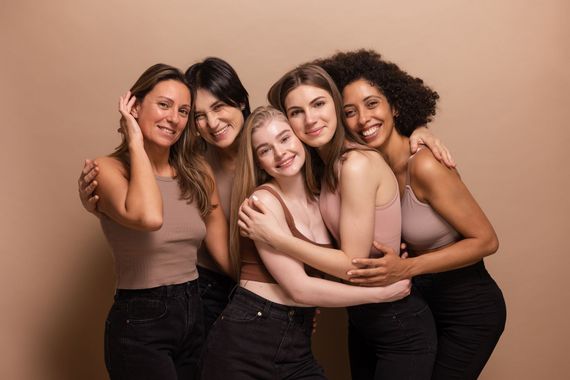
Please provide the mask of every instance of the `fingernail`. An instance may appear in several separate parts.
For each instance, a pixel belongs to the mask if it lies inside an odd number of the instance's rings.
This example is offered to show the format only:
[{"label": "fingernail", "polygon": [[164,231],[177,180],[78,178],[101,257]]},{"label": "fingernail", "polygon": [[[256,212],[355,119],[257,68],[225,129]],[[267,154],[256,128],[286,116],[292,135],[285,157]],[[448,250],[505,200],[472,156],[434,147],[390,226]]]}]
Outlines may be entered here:
[{"label": "fingernail", "polygon": [[255,201],[259,200],[258,199],[256,195],[252,195],[252,199]]},{"label": "fingernail", "polygon": [[347,272],[347,275],[351,276],[353,273],[354,272],[351,271]]}]

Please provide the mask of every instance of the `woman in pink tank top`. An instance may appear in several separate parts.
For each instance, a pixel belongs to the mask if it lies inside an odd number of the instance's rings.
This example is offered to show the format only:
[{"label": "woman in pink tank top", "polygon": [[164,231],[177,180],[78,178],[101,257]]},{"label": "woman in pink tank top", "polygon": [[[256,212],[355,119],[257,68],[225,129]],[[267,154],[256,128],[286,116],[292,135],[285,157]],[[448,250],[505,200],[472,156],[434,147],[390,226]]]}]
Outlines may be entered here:
[{"label": "woman in pink tank top", "polygon": [[[246,236],[269,245],[323,271],[343,279],[348,279],[347,272],[355,268],[352,259],[378,254],[372,247],[373,240],[380,240],[398,251],[400,239],[400,210],[398,184],[389,166],[375,150],[366,147],[358,137],[346,133],[342,117],[342,99],[332,79],[322,68],[314,65],[302,65],[286,74],[271,87],[268,97],[271,104],[284,112],[298,138],[305,143],[311,155],[313,169],[321,178],[320,211],[341,250],[320,247],[287,234],[263,204],[258,201],[243,205],[240,215],[240,226]],[[395,302],[366,304],[349,308],[349,352],[353,379],[430,379],[436,349],[435,327],[432,315],[425,301],[413,290],[408,297]]]},{"label": "woman in pink tank top", "polygon": [[342,92],[344,112],[348,128],[372,147],[379,149],[398,178],[402,195],[402,235],[414,257],[402,259],[388,249],[387,257],[359,261],[373,268],[354,271],[352,282],[369,285],[380,285],[414,276],[414,284],[419,288],[432,309],[438,329],[438,352],[432,379],[476,379],[483,369],[502,333],[506,318],[505,304],[500,289],[485,269],[483,258],[496,252],[498,248],[498,240],[491,224],[461,179],[457,171],[441,165],[428,150],[423,150],[411,156],[408,146],[408,136],[420,125],[427,123],[435,113],[438,94],[423,84],[422,80],[411,76],[392,63],[385,61],[376,52],[363,50],[339,54],[319,62],[334,78]]}]

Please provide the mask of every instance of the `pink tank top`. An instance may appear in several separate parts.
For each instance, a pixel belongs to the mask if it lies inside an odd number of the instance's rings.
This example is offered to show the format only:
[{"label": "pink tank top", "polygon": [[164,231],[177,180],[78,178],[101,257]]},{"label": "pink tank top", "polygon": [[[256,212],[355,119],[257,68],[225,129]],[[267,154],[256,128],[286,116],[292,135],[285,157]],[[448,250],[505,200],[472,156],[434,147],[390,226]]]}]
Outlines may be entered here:
[{"label": "pink tank top", "polygon": [[180,189],[178,183],[175,179],[166,177],[156,177],[163,201],[163,225],[158,231],[139,231],[122,226],[111,219],[103,215],[100,222],[106,237],[110,244],[114,254],[118,288],[127,289],[141,289],[181,283],[193,280],[198,277],[196,267],[197,251],[206,234],[205,225],[195,204],[180,199]]},{"label": "pink tank top", "polygon": [[[406,185],[402,199],[402,236],[411,251],[421,251],[432,250],[446,245],[456,241],[461,238],[460,234],[451,226],[436,212],[429,205],[418,200],[410,184],[409,161],[406,176]],[[410,160],[415,156],[411,155]]]},{"label": "pink tank top", "polygon": [[[399,255],[401,238],[401,209],[399,196],[399,192],[397,191],[394,198],[386,204],[375,207],[374,236],[374,240],[390,247]],[[340,230],[340,217],[341,197],[340,190],[333,192],[329,191],[323,183],[321,190],[319,205],[322,216],[326,226],[337,242],[341,247]],[[372,248],[372,241],[369,257],[378,257],[378,252]],[[394,181],[396,181],[396,177],[392,175]],[[356,219],[353,223],[359,223]],[[339,174],[339,183],[340,181],[340,172]]]}]

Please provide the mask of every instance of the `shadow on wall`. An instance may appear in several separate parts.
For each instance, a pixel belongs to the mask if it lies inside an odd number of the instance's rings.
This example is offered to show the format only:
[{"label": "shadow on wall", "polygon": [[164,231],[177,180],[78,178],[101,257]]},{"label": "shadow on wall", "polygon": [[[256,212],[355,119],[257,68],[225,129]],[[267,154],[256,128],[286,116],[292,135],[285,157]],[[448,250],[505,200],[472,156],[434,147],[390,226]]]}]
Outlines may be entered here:
[{"label": "shadow on wall", "polygon": [[85,256],[84,265],[80,268],[76,268],[80,275],[74,276],[76,283],[69,283],[70,291],[66,294],[68,298],[58,303],[63,307],[58,308],[60,314],[49,317],[53,322],[46,331],[39,348],[41,356],[48,374],[44,379],[57,380],[99,380],[108,378],[104,363],[104,326],[106,317],[113,300],[115,281],[112,253],[104,240],[98,235],[86,240],[82,247],[90,247],[80,253]]}]

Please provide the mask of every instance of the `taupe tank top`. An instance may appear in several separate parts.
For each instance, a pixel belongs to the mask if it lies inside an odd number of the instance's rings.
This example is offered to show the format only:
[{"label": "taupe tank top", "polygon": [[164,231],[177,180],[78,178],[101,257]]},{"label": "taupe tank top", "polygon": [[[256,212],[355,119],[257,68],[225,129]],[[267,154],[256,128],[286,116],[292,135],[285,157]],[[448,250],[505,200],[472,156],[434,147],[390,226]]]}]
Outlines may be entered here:
[{"label": "taupe tank top", "polygon": [[[410,184],[409,161],[406,176],[406,185],[402,199],[402,236],[411,251],[421,251],[432,250],[447,245],[460,239],[461,237],[459,233],[429,205],[418,200]],[[413,155],[409,158],[412,160]]]},{"label": "taupe tank top", "polygon": [[194,203],[188,204],[186,200],[180,199],[180,189],[176,179],[156,176],[156,179],[162,196],[163,206],[163,224],[160,230],[154,231],[139,231],[122,226],[104,215],[101,218],[101,225],[114,254],[118,288],[127,289],[140,289],[181,283],[198,278],[196,267],[197,250],[206,234],[206,229],[198,209]]},{"label": "taupe tank top", "polygon": [[[240,279],[245,280],[249,280],[267,283],[277,283],[265,266],[261,259],[253,241],[247,238],[241,237],[240,244],[241,270]],[[279,193],[268,185],[262,185],[255,190],[265,190],[272,194],[280,203],[284,212],[287,224],[293,236],[319,246],[328,247],[332,247],[332,244],[322,244],[316,243],[306,237],[296,228],[293,217]],[[322,276],[321,272],[305,264],[305,271],[312,276]]]}]

